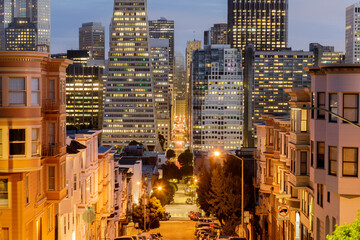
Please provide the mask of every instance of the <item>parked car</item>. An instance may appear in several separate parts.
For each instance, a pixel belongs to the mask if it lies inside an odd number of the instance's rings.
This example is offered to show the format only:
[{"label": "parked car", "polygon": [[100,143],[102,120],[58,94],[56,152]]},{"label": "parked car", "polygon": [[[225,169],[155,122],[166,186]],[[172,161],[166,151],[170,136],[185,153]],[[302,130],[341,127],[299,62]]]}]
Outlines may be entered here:
[{"label": "parked car", "polygon": [[195,226],[196,228],[199,224],[208,223],[213,223],[213,220],[210,218],[199,218],[198,221]]},{"label": "parked car", "polygon": [[165,212],[164,216],[162,216],[164,217],[159,220],[163,221],[167,221],[170,220],[171,216],[172,215],[168,212]]},{"label": "parked car", "polygon": [[162,235],[159,233],[152,233],[151,235],[153,239],[154,240],[162,240]]}]

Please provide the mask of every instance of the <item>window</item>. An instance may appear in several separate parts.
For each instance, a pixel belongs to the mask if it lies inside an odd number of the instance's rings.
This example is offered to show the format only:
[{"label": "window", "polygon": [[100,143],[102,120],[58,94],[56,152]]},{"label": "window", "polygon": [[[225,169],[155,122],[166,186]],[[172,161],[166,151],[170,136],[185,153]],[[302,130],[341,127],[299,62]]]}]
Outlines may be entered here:
[{"label": "window", "polygon": [[[336,93],[330,93],[329,96],[329,110],[333,113],[337,114],[338,102],[338,98]],[[337,122],[337,117],[331,114],[329,114],[329,122]]]},{"label": "window", "polygon": [[323,142],[317,142],[317,168],[324,169],[324,163],[325,147],[325,143]]},{"label": "window", "polygon": [[29,194],[29,174],[27,174],[25,180],[26,194],[26,204],[29,204],[30,203]]},{"label": "window", "polygon": [[40,90],[39,79],[37,78],[33,78],[31,84],[32,91],[31,94],[31,104],[35,105],[39,105],[40,97]]},{"label": "window", "polygon": [[336,218],[332,217],[332,232],[334,232],[336,228]]},{"label": "window", "polygon": [[[317,107],[319,108],[323,108],[324,110],[325,106],[325,93],[323,92],[318,92]],[[319,110],[317,112],[317,119],[325,119],[325,111]]]},{"label": "window", "polygon": [[10,155],[25,155],[25,129],[9,129],[9,152]]},{"label": "window", "polygon": [[311,167],[315,166],[314,165],[314,141],[311,141]]},{"label": "window", "polygon": [[2,131],[4,130],[0,129],[0,157],[4,156],[3,155],[3,151],[2,140]]},{"label": "window", "polygon": [[9,104],[25,104],[26,95],[25,86],[25,78],[9,78]]},{"label": "window", "polygon": [[327,202],[330,203],[330,192],[327,192]]},{"label": "window", "polygon": [[308,116],[308,111],[303,109],[301,111],[301,132],[307,132],[308,122],[307,120]]},{"label": "window", "polygon": [[38,128],[33,128],[32,131],[32,156],[36,156],[40,155],[40,129]]},{"label": "window", "polygon": [[73,187],[74,191],[77,191],[77,176],[78,175],[74,174],[73,179]]},{"label": "window", "polygon": [[6,228],[2,228],[0,235],[2,234],[3,240],[10,240],[9,229],[10,228],[4,227]]},{"label": "window", "polygon": [[51,231],[52,231],[52,230],[54,227],[54,214],[53,205],[50,205],[48,209],[48,228],[49,226],[48,230]]},{"label": "window", "polygon": [[358,98],[358,94],[344,94],[343,97],[343,117],[348,120],[352,122],[357,123],[358,121],[358,113],[359,115],[358,108],[358,103],[359,99]]},{"label": "window", "polygon": [[300,175],[307,175],[307,152],[303,151],[301,151],[300,154]]},{"label": "window", "polygon": [[0,179],[0,207],[8,207],[9,205],[9,183],[8,179]]},{"label": "window", "polygon": [[358,148],[343,148],[343,176],[357,177],[358,175]]},{"label": "window", "polygon": [[329,155],[328,153],[329,159],[329,175],[337,175],[337,147],[331,146],[329,146]]},{"label": "window", "polygon": [[51,145],[55,144],[55,123],[48,123],[48,132],[49,144]]},{"label": "window", "polygon": [[321,184],[317,184],[317,204],[322,207],[323,207],[323,197],[324,185]]},{"label": "window", "polygon": [[53,191],[55,191],[55,166],[49,166],[48,169],[48,190]]},{"label": "window", "polygon": [[38,173],[37,179],[38,183],[37,188],[37,196],[41,196],[42,191],[42,187],[41,174],[41,170],[39,170]]},{"label": "window", "polygon": [[66,187],[66,167],[65,163],[61,165],[60,168],[61,186],[60,184],[61,189],[62,189]]},{"label": "window", "polygon": [[48,96],[50,100],[53,100],[50,102],[55,102],[55,80],[49,80],[48,92]]},{"label": "window", "polygon": [[325,227],[325,232],[326,236],[330,234],[330,220],[329,216],[326,216]]}]

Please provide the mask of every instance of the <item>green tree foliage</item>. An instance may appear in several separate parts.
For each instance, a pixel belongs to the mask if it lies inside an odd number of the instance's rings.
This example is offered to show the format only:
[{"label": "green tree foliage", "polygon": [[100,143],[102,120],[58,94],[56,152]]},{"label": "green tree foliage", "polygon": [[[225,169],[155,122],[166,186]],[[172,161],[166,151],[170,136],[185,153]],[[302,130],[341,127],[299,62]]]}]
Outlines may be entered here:
[{"label": "green tree foliage", "polygon": [[[155,182],[152,196],[155,197],[160,200],[160,201],[162,205],[163,206],[170,203],[170,202],[174,200],[174,196],[176,191],[176,189],[174,185],[168,181],[164,179],[160,179]],[[160,185],[162,189],[160,190],[157,189]]]},{"label": "green tree foliage", "polygon": [[334,230],[333,235],[327,235],[327,240],[351,240],[360,239],[360,213],[359,211],[357,219],[354,222],[350,224],[345,224],[341,226],[337,226],[335,232]]},{"label": "green tree foliage", "polygon": [[181,179],[181,173],[178,167],[173,163],[171,163],[167,162],[166,164],[162,165],[163,173],[163,178],[167,180],[172,179]]},{"label": "green tree foliage", "polygon": [[168,149],[166,153],[166,158],[169,160],[176,157],[176,154],[174,150],[172,149]]},{"label": "green tree foliage", "polygon": [[[213,214],[218,218],[222,228],[222,234],[227,235],[235,235],[236,233],[235,229],[241,223],[241,161],[235,158],[227,158],[222,165],[218,164],[213,165],[209,172],[204,167],[200,174],[200,178],[198,184],[198,202],[201,208],[207,213]],[[244,195],[244,204],[246,207],[250,199],[250,195]],[[249,187],[246,183],[244,186],[244,191],[246,194]]]},{"label": "green tree foliage", "polygon": [[193,153],[190,152],[190,149],[186,149],[184,152],[179,155],[178,159],[179,163],[182,167],[185,166],[192,166],[193,164]]},{"label": "green tree foliage", "polygon": [[185,165],[186,166],[182,166],[180,169],[181,174],[183,178],[187,176],[193,176],[193,166]]},{"label": "green tree foliage", "polygon": [[[155,197],[151,197],[153,198],[146,197],[146,229],[151,229],[158,228],[160,225],[160,219],[164,216],[165,212],[165,208],[161,205],[160,201]],[[139,228],[144,229],[144,206],[143,202],[144,200],[144,196],[143,196],[140,204],[138,205],[134,204],[133,209],[132,216],[134,223],[139,223]]]},{"label": "green tree foliage", "polygon": [[164,152],[165,150],[164,146],[166,141],[165,137],[161,134],[159,132],[158,136],[159,142],[161,147]]}]

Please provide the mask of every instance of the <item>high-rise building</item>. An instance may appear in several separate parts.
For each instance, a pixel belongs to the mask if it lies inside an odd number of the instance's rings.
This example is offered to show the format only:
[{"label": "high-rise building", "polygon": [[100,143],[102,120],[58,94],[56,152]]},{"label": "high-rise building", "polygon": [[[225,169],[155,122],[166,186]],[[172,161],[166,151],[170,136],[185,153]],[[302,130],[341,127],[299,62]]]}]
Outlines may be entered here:
[{"label": "high-rise building", "polygon": [[66,172],[66,123],[65,100],[65,84],[66,68],[72,61],[61,59],[50,59],[48,53],[30,52],[0,52],[0,60],[0,137],[0,206],[1,210],[0,225],[0,233],[1,239],[56,239],[58,208],[60,202],[67,197]]},{"label": "high-rise building", "polygon": [[197,150],[210,150],[216,147],[222,147],[227,150],[236,149],[242,146],[243,110],[243,88],[242,57],[241,50],[235,49],[231,49],[229,45],[209,45],[202,49],[194,51],[192,64],[193,94],[192,106],[193,110],[193,148]]},{"label": "high-rise building", "polygon": [[288,0],[228,0],[228,18],[229,38],[231,46],[244,50],[248,43],[253,43],[256,51],[269,51],[274,50],[277,48],[282,48],[287,47],[288,41]]},{"label": "high-rise building", "polygon": [[359,29],[360,27],[360,3],[356,3],[346,8],[346,19],[345,38],[346,36],[345,43],[345,63],[348,64],[356,64],[360,63],[360,39],[359,41],[360,35]]},{"label": "high-rise building", "polygon": [[83,23],[81,28],[80,26],[79,31],[79,49],[82,50],[89,50],[91,55],[91,59],[98,60],[104,60],[105,58],[105,28],[100,24],[102,23],[94,22],[90,22],[88,23]]},{"label": "high-rise building", "polygon": [[115,0],[113,18],[111,24],[111,33],[109,57],[108,78],[106,85],[106,93],[102,141],[104,145],[121,146],[134,140],[146,145],[150,148],[154,148],[157,142],[155,111],[154,94],[154,85],[151,74],[151,64],[148,31],[147,6],[147,0]]},{"label": "high-rise building", "polygon": [[34,24],[36,29],[36,45],[46,45],[50,48],[51,38],[51,27],[50,0],[4,0],[0,2],[0,32],[0,50],[6,50],[5,34],[5,30],[12,21],[16,18],[22,18],[26,17],[30,19],[30,22]]},{"label": "high-rise building", "polygon": [[324,46],[318,43],[310,43],[309,47],[309,51],[314,53],[314,66],[317,66],[327,64],[339,64],[343,62],[344,60],[344,56],[342,52],[335,52],[334,47],[335,46]]},{"label": "high-rise building", "polygon": [[23,17],[19,18],[14,18],[5,31],[6,51],[35,51],[36,47],[36,31],[35,24],[31,23],[29,18]]},{"label": "high-rise building", "polygon": [[88,50],[69,50],[67,53],[67,58],[74,61],[67,69],[66,88],[66,95],[67,129],[102,129],[103,105],[103,80],[104,68],[96,66],[89,66],[87,61],[89,61],[90,55]]},{"label": "high-rise building", "polygon": [[287,48],[276,51],[254,51],[254,47],[251,43],[246,49],[244,83],[245,94],[244,107],[245,111],[244,131],[245,146],[254,146],[253,138],[254,134],[253,123],[263,121],[261,115],[269,113],[282,114],[289,114],[289,96],[282,90],[285,88],[299,88],[310,87],[310,77],[303,68],[312,67],[314,56],[312,52],[297,51],[293,51]]},{"label": "high-rise building", "polygon": [[169,41],[169,83],[172,87],[173,82],[174,68],[174,39],[175,41],[174,34],[174,20],[168,20],[164,17],[159,18],[161,19],[155,20],[150,20],[149,23],[149,36],[150,38],[159,39],[168,39]]},{"label": "high-rise building", "polygon": [[151,52],[152,74],[154,85],[154,93],[155,107],[157,123],[157,132],[163,135],[166,141],[165,142],[164,147],[167,148],[170,141],[170,104],[170,100],[171,96],[169,90],[169,39],[152,39],[151,37],[150,42]]},{"label": "high-rise building", "polygon": [[214,26],[209,29],[211,30],[204,31],[204,46],[206,45],[210,45],[221,44],[219,45],[229,44],[228,39],[228,25],[225,23],[221,23],[219,24],[214,24]]}]

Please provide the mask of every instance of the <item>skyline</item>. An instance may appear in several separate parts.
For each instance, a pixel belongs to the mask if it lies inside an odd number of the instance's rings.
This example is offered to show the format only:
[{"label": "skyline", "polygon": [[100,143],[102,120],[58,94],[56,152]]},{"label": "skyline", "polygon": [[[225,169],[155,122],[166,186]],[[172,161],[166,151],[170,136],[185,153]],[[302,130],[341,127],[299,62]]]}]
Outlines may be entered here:
[{"label": "skyline", "polygon": [[[356,2],[353,0],[318,0],[316,1],[306,0],[290,2],[289,7],[289,47],[295,50],[308,50],[309,43],[313,42],[317,42],[323,45],[328,45],[335,46],[335,51],[345,51],[345,9]],[[175,20],[175,51],[184,53],[186,46],[186,41],[195,39],[203,41],[203,32],[216,23],[227,23],[227,1],[211,0],[197,0],[196,2],[189,0],[184,0],[180,2],[163,0],[151,0],[148,2],[149,20],[155,20],[164,16],[169,20]],[[78,49],[78,30],[82,23],[89,22],[101,22],[105,28],[106,48],[106,56],[108,51],[109,24],[112,16],[113,6],[113,0],[78,0],[76,1],[64,0],[62,1],[53,1],[51,8],[52,14],[52,38],[51,53],[60,53],[70,49]],[[61,12],[67,12],[68,17],[65,18]],[[326,11],[320,11],[326,6]],[[101,13],[97,9],[102,9]],[[197,24],[193,23],[199,20]],[[68,6],[72,6],[71,10]]]}]

